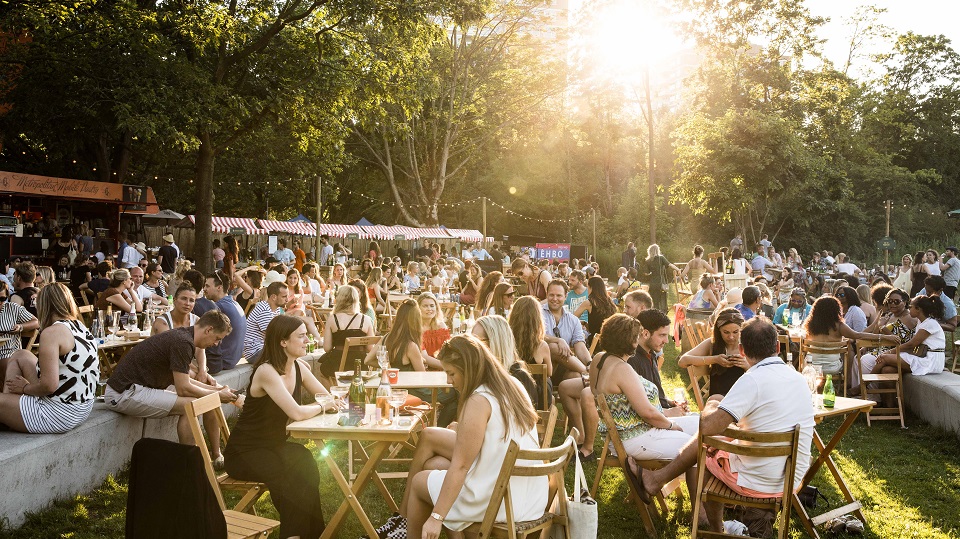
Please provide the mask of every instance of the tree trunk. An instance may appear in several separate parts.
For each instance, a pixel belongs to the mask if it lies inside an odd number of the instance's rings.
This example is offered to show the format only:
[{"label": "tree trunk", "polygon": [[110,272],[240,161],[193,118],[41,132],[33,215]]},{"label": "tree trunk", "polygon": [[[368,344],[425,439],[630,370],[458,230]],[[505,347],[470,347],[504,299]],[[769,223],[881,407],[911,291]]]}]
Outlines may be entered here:
[{"label": "tree trunk", "polygon": [[212,239],[213,177],[216,153],[211,134],[203,131],[199,136],[201,142],[198,150],[195,169],[197,204],[195,218],[195,233],[194,254],[197,269],[205,274],[213,270],[211,245]]}]

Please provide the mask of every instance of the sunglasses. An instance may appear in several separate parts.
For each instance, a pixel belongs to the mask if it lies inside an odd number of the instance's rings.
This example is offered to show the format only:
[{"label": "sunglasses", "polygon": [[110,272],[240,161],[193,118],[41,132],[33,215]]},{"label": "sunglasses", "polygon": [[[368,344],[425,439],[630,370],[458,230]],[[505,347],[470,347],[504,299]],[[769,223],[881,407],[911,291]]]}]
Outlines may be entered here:
[{"label": "sunglasses", "polygon": [[845,294],[843,293],[838,293],[837,292],[836,297],[842,298],[845,298]]},{"label": "sunglasses", "polygon": [[515,293],[514,291],[510,291],[504,294],[504,296],[506,296],[511,297],[515,295]]},{"label": "sunglasses", "polygon": [[559,327],[554,327],[552,331],[553,331],[554,336],[558,338],[562,338],[560,332]]},{"label": "sunglasses", "polygon": [[8,300],[9,298],[9,296],[5,295],[1,296],[0,297],[0,303],[2,303]]},{"label": "sunglasses", "polygon": [[898,305],[902,303],[903,303],[903,301],[899,299],[889,299],[884,302],[885,305]]}]

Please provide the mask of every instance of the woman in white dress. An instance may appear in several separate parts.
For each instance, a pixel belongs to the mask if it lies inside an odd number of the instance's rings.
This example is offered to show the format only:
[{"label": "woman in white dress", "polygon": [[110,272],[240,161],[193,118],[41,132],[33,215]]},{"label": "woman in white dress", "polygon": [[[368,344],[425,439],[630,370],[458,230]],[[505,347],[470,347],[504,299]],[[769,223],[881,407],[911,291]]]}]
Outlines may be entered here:
[{"label": "woman in white dress", "polygon": [[[916,376],[942,372],[945,364],[945,335],[937,319],[943,317],[944,305],[938,296],[917,296],[910,301],[910,314],[919,321],[915,329],[915,334],[911,340],[901,345],[899,357],[893,352],[881,354],[872,368],[872,373],[895,373],[898,359],[902,364],[903,372],[909,372]],[[924,345],[926,349],[920,354],[916,353],[919,346]],[[869,356],[864,356],[864,370],[870,368],[866,361]]]},{"label": "woman in white dress", "polygon": [[[460,532],[471,524],[482,520],[510,441],[516,441],[522,450],[539,448],[536,431],[537,414],[525,391],[481,342],[474,336],[456,336],[442,347],[438,355],[450,382],[460,393],[458,424],[455,429],[425,428],[411,462],[401,510],[377,531],[380,537],[404,537],[436,539],[444,526],[448,537],[461,537]],[[546,477],[511,478],[510,484],[515,521],[536,520],[546,511],[549,485]],[[506,521],[502,506],[497,521]]]}]

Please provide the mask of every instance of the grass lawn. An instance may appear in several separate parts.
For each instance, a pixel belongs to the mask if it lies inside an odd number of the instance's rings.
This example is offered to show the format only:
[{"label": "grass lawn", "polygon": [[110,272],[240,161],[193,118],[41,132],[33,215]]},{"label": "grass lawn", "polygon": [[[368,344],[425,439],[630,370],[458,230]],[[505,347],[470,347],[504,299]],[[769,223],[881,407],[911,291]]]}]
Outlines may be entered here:
[{"label": "grass lawn", "polygon": [[[869,429],[862,418],[849,430],[834,455],[854,494],[864,504],[867,521],[866,538],[937,538],[960,537],[960,446],[958,438],[908,418],[909,429],[903,430],[891,422],[876,423]],[[16,530],[0,529],[0,538],[50,538],[91,539],[123,537],[127,477],[122,473],[118,478],[108,478],[96,492],[61,501],[44,511],[30,516],[25,525]],[[645,532],[633,506],[623,502],[627,488],[620,470],[606,471],[598,496],[600,512],[599,538],[644,537]],[[671,498],[671,510],[666,519],[656,522],[662,538],[689,537],[690,498],[686,495],[681,507]],[[676,367],[677,351],[668,343],[663,373],[664,385],[668,392],[674,387],[686,385],[687,375]],[[325,465],[321,464],[321,496],[325,515],[331,516],[342,499]],[[389,515],[374,488],[368,488],[361,499],[375,524],[381,523]],[[822,470],[814,482],[828,497],[833,507],[840,506],[840,494]],[[356,538],[362,533],[356,518],[348,517],[339,537]],[[260,515],[278,517],[266,495],[257,506]],[[823,438],[827,440],[841,421],[834,419],[819,426]],[[400,498],[403,486],[401,481],[387,481],[396,499]],[[344,445],[333,445],[330,449],[342,456],[346,454]],[[792,537],[802,537],[798,522],[794,519]],[[590,481],[596,465],[587,465],[585,471]],[[568,478],[568,487],[572,482],[572,466]]]}]

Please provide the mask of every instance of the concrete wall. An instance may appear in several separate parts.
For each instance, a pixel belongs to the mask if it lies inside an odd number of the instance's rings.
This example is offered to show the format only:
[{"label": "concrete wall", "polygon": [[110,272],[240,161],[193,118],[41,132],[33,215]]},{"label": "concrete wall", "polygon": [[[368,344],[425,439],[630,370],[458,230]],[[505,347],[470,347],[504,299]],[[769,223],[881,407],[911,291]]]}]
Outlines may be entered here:
[{"label": "concrete wall", "polygon": [[921,376],[904,375],[904,382],[905,404],[910,411],[921,419],[933,425],[960,436],[960,375],[945,371],[940,373]]}]

